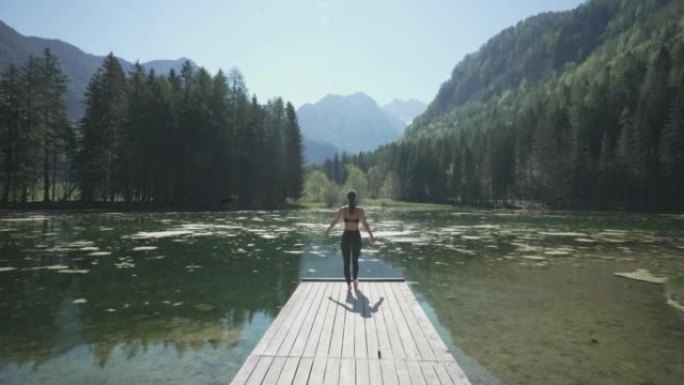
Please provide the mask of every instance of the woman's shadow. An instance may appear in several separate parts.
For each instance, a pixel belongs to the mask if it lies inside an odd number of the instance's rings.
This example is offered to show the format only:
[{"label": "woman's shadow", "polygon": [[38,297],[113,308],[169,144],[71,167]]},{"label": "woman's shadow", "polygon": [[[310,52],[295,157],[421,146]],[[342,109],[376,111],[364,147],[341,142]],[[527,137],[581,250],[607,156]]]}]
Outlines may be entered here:
[{"label": "woman's shadow", "polygon": [[348,293],[344,304],[329,296],[329,300],[351,312],[359,313],[363,318],[371,318],[374,313],[376,313],[384,300],[382,296],[371,308],[369,299],[364,294],[362,291],[357,288],[355,289],[356,297],[353,296],[351,291],[346,292]]}]

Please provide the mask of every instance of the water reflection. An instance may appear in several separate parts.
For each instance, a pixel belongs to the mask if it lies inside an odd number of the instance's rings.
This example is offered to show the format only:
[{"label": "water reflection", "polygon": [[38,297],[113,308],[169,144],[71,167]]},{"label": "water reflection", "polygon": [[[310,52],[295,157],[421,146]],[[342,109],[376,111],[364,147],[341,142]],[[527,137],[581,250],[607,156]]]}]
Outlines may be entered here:
[{"label": "water reflection", "polygon": [[[338,237],[321,238],[330,216],[327,211],[127,214],[109,213],[0,216],[0,384],[145,383],[227,383],[303,277],[340,277],[343,273]],[[372,248],[363,246],[360,277],[407,277],[416,293],[434,308],[438,330],[449,331],[465,355],[452,345],[474,385],[499,383],[490,372],[510,383],[562,383],[568,378],[579,383],[601,378],[615,384],[632,382],[674,384],[684,377],[684,323],[680,314],[663,302],[662,287],[614,277],[613,272],[645,268],[662,277],[684,274],[684,217],[678,216],[579,214],[526,215],[490,212],[405,212],[370,208],[378,240]],[[361,290],[337,305],[370,317],[383,300],[373,304]]]}]

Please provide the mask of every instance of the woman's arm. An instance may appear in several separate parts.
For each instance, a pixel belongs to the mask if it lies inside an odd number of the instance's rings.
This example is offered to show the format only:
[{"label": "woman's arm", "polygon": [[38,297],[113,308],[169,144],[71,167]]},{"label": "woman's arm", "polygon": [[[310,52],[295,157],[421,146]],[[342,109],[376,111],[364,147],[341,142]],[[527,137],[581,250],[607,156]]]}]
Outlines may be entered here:
[{"label": "woman's arm", "polygon": [[325,235],[326,237],[329,236],[330,232],[334,226],[338,223],[342,216],[343,212],[343,210],[341,209],[339,209],[335,217],[327,229],[326,228]]},{"label": "woman's arm", "polygon": [[370,238],[370,243],[372,244],[374,241],[374,237],[371,230],[369,225],[368,224],[365,213],[365,210],[361,210],[361,221],[364,227],[368,233]]}]

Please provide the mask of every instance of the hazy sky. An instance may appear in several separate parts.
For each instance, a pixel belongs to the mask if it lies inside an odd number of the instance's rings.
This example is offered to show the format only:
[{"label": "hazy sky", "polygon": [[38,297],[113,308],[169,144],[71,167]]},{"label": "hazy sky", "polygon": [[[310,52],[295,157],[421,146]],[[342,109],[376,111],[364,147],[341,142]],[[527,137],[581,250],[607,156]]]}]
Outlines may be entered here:
[{"label": "hazy sky", "polygon": [[279,95],[297,105],[316,101],[328,93],[345,94],[362,91],[384,104],[395,98],[416,98],[427,103],[433,99],[441,83],[448,79],[453,68],[467,53],[474,52],[493,35],[527,17],[541,12],[572,9],[584,0],[258,0],[248,1],[202,0],[187,1],[177,0],[0,0],[0,19],[25,35],[57,38],[73,44],[89,53],[104,55],[111,51],[129,61],[189,57],[212,72],[237,66],[244,74],[248,88],[262,100]]}]

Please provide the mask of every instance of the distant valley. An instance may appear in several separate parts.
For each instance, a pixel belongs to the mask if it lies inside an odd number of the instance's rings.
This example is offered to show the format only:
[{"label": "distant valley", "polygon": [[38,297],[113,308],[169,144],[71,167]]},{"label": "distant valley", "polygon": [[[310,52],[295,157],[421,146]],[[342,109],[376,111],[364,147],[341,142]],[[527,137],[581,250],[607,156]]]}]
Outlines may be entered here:
[{"label": "distant valley", "polygon": [[424,103],[414,100],[405,101],[395,100],[381,108],[376,101],[366,94],[360,92],[350,95],[327,95],[314,104],[304,104],[297,111],[299,122],[304,139],[304,155],[307,163],[320,163],[337,153],[355,153],[373,150],[382,145],[390,143],[401,137],[405,128],[413,119],[424,111],[426,107]]}]

